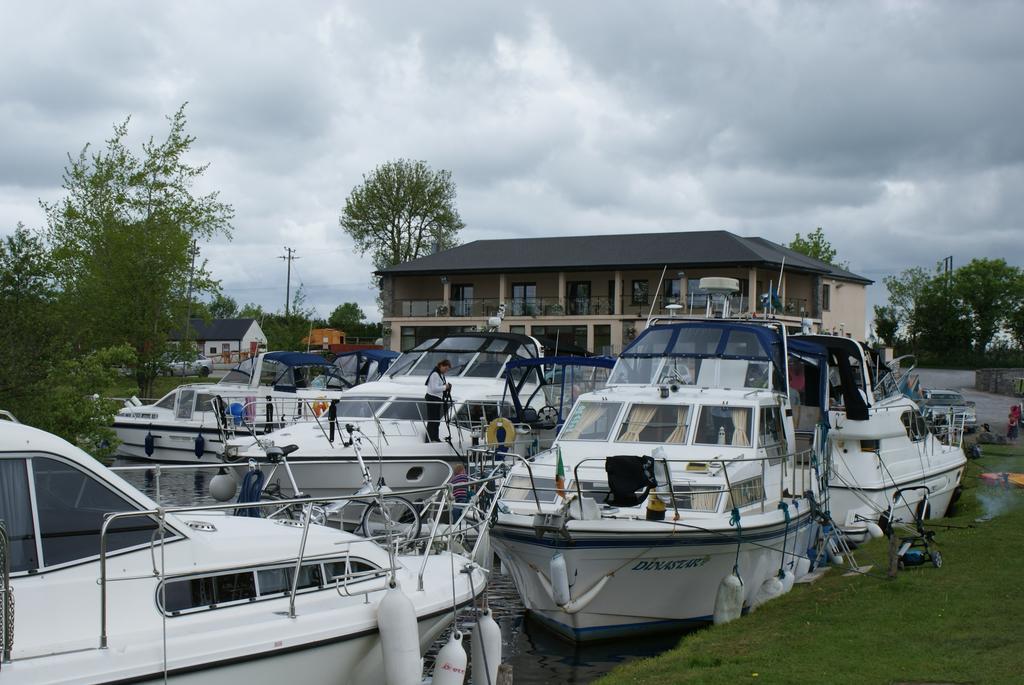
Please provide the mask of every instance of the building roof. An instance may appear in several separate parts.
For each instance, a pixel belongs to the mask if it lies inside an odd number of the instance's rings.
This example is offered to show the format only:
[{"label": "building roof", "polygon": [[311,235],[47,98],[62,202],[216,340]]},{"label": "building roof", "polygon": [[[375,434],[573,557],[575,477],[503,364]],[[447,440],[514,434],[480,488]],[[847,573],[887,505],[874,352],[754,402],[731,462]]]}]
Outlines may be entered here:
[{"label": "building roof", "polygon": [[[213,319],[208,323],[200,318],[194,318],[189,320],[192,333],[191,339],[203,341],[208,340],[242,340],[249,329],[256,320],[252,318]],[[170,332],[169,339],[174,340],[181,340],[181,333],[178,329]]]},{"label": "building roof", "polygon": [[448,274],[486,272],[581,270],[598,268],[619,269],[660,267],[681,268],[747,266],[780,267],[784,257],[786,267],[838,279],[868,284],[874,281],[849,271],[806,256],[762,238],[745,238],[723,230],[709,231],[675,232],[487,240],[479,240],[381,270],[376,273],[388,275]]}]

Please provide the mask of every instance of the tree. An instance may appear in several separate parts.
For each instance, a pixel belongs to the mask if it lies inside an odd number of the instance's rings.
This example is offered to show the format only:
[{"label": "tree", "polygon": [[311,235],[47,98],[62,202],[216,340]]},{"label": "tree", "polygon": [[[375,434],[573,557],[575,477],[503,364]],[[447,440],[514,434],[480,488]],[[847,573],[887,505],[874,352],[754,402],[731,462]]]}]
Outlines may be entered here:
[{"label": "tree", "polygon": [[898,340],[899,319],[897,318],[895,308],[891,306],[882,306],[876,305],[874,308],[874,326],[877,337],[884,341],[887,345],[895,347]]},{"label": "tree", "polygon": [[361,328],[366,316],[356,302],[346,302],[335,308],[328,319],[328,325],[332,328],[354,335],[355,330]]},{"label": "tree", "polygon": [[1019,268],[1008,265],[1004,259],[982,259],[975,259],[955,271],[950,288],[952,292],[964,305],[969,317],[975,352],[983,353],[997,332],[1024,297],[1024,274]]},{"label": "tree", "polygon": [[837,252],[826,238],[821,227],[817,227],[815,231],[809,234],[805,240],[798,232],[788,247],[797,252],[833,265],[842,266],[834,261]]},{"label": "tree", "polygon": [[42,203],[47,216],[48,234],[67,318],[76,320],[76,340],[84,352],[127,342],[136,352],[135,373],[142,395],[149,395],[158,359],[168,346],[168,332],[183,321],[187,313],[189,289],[194,294],[212,291],[216,285],[202,260],[192,268],[193,246],[218,234],[230,235],[232,207],[219,201],[217,192],[195,196],[191,189],[207,169],[206,165],[192,166],[185,161],[195,137],[186,134],[184,105],[168,119],[170,126],[166,140],[158,143],[151,138],[142,145],[142,156],[137,156],[126,146],[129,119],[114,127],[114,132],[102,150],[92,152],[87,144],[77,157],[70,157],[62,179],[66,197],[53,204]]},{"label": "tree", "polygon": [[889,292],[889,305],[899,323],[899,327],[904,331],[912,352],[917,353],[921,329],[924,324],[919,313],[921,298],[925,288],[939,273],[938,269],[930,272],[921,267],[912,267],[903,271],[897,276],[887,276],[882,279]]},{"label": "tree", "polygon": [[221,319],[234,318],[238,316],[239,309],[237,303],[234,299],[219,292],[216,292],[207,307],[212,318]]},{"label": "tree", "polygon": [[446,249],[456,245],[458,232],[465,226],[455,206],[456,188],[448,170],[433,171],[425,162],[400,159],[379,165],[369,176],[363,175],[363,183],[354,188],[346,200],[339,221],[341,228],[352,237],[360,254],[371,253],[374,267],[381,269],[421,257],[433,248]]}]

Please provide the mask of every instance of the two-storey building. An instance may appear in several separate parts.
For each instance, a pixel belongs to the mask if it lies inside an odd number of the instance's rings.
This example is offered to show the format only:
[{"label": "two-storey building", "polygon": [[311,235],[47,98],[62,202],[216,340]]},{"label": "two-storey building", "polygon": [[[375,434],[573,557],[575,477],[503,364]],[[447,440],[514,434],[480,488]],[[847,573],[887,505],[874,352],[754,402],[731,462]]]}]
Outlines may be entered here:
[{"label": "two-storey building", "polygon": [[601,353],[617,354],[645,326],[649,315],[704,316],[709,295],[699,288],[700,278],[712,276],[736,278],[740,289],[729,299],[733,315],[764,315],[763,296],[774,291],[774,315],[798,329],[806,318],[812,329],[864,337],[868,279],[761,238],[743,238],[727,231],[682,232],[488,240],[476,241],[379,271],[386,345],[395,350],[407,350],[430,337],[483,327],[503,303],[506,309],[500,330],[546,337]]}]

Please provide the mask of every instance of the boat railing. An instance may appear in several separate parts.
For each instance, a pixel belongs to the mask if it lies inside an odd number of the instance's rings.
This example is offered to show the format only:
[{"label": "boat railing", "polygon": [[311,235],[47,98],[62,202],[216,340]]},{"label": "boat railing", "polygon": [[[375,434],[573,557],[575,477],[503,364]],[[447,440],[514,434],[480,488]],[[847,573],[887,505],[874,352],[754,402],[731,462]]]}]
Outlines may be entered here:
[{"label": "boat railing", "polygon": [[5,521],[0,518],[0,669],[2,664],[10,662],[14,633],[14,602],[13,593],[10,583],[10,538]]},{"label": "boat railing", "polygon": [[[746,506],[750,504],[759,504],[763,513],[768,500],[769,469],[779,467],[777,499],[781,501],[786,497],[802,495],[812,483],[809,466],[814,451],[812,447],[780,455],[768,455],[761,457],[724,457],[678,458],[656,457],[655,462],[661,466],[661,474],[667,475],[666,482],[658,484],[667,488],[667,494],[676,509],[680,500],[698,497],[710,497],[715,499],[715,506],[704,506],[695,511],[717,511],[719,507],[718,498],[723,492],[744,503],[731,502],[731,506]],[[761,471],[755,496],[744,495],[750,488],[749,479],[734,483],[728,467],[748,463],[758,463]],[[577,497],[582,500],[585,495],[608,494],[608,489],[587,489],[583,487],[579,472],[582,466],[606,463],[606,457],[588,457],[577,462],[573,468],[573,488]],[[718,465],[725,482],[725,487],[695,485],[693,478],[682,478],[673,472],[672,466],[682,466],[684,471],[696,476],[707,474],[711,465]],[[540,492],[551,493],[559,492],[558,488],[538,488],[535,483],[531,468],[529,472],[532,492],[540,512]],[[686,471],[687,466],[695,465],[698,470]],[[530,464],[524,460],[528,470]],[[681,507],[688,510],[694,507]]]},{"label": "boat railing", "polygon": [[[179,573],[168,573],[164,563],[163,547],[168,537],[169,516],[220,512],[228,513],[241,508],[238,502],[227,503],[173,506],[110,513],[106,514],[100,531],[99,548],[100,580],[100,649],[108,648],[108,586],[110,582],[149,579],[156,578],[163,588],[167,579],[228,570],[238,566],[199,568],[191,566]],[[360,538],[347,542],[344,552],[348,556],[352,544],[369,542],[386,548],[389,558],[388,574],[393,581],[398,568],[397,556],[400,552],[409,553],[419,549],[424,557],[418,579],[421,586],[427,559],[437,544],[446,542],[450,551],[456,539],[464,541],[473,535],[477,537],[472,547],[474,556],[479,551],[497,502],[496,494],[501,480],[505,478],[504,470],[497,470],[483,477],[468,481],[464,486],[475,489],[476,499],[469,502],[480,510],[473,521],[466,520],[466,509],[458,519],[459,525],[452,525],[443,531],[438,530],[443,512],[448,511],[449,521],[454,521],[454,486],[450,482],[435,486],[402,490],[403,497],[421,496],[427,511],[436,503],[437,511],[432,521],[430,534],[424,538],[401,539],[387,519],[385,533],[379,536]],[[126,518],[155,518],[158,524],[150,544],[153,574],[109,578],[107,569],[108,561],[107,538],[111,525]],[[296,506],[302,508],[301,533],[289,596],[289,616],[294,618],[299,573],[304,562],[325,556],[306,557],[306,546],[314,508],[357,501],[364,503],[369,501],[384,510],[389,493],[379,490],[373,492],[325,497],[300,497],[246,502],[242,506],[247,509],[281,508]],[[353,594],[346,586],[346,595],[365,594],[383,589],[374,587]],[[156,547],[160,548],[160,563],[157,563]],[[341,580],[334,584],[341,595]],[[333,551],[329,558],[339,556]],[[191,465],[181,465],[185,468],[195,468]]]}]

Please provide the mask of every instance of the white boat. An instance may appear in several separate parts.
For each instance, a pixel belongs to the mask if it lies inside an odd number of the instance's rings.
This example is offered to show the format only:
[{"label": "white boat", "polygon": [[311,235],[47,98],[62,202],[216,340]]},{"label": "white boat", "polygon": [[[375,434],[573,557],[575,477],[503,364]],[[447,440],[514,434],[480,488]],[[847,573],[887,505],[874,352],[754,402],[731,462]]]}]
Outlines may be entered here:
[{"label": "white boat", "polygon": [[[321,416],[293,423],[257,438],[238,437],[230,441],[225,457],[231,461],[262,457],[267,446],[295,445],[297,449],[288,456],[300,490],[309,494],[322,495],[348,492],[349,476],[325,462],[355,458],[347,426],[360,434],[366,460],[384,470],[387,484],[395,490],[438,485],[451,474],[432,463],[421,467],[409,461],[430,460],[465,463],[470,451],[488,446],[522,454],[540,444],[528,426],[511,422],[516,413],[506,385],[505,364],[515,359],[535,359],[542,355],[541,345],[529,336],[492,332],[466,332],[428,340],[400,356],[379,380],[364,383],[337,400]],[[426,378],[432,369],[444,358],[453,364],[446,377],[453,386],[439,428],[440,442],[429,442],[427,432]],[[538,368],[516,370],[513,381],[536,413],[548,403],[543,393],[532,392],[541,385]]]},{"label": "white boat", "polygon": [[325,411],[329,402],[354,384],[351,371],[332,364],[319,355],[295,352],[267,352],[243,361],[230,371],[217,384],[190,384],[179,386],[155,403],[146,405],[131,400],[117,413],[113,426],[121,443],[117,453],[124,457],[165,462],[216,462],[223,454],[225,441],[238,434],[261,434]]},{"label": "white boat", "polygon": [[[485,585],[485,574],[465,557],[444,552],[407,555],[385,545],[317,524],[228,515],[224,507],[162,508],[81,450],[52,435],[23,425],[0,421],[0,518],[4,523],[0,544],[11,574],[0,579],[0,609],[13,594],[18,614],[0,616],[0,637],[4,637],[0,681],[14,683],[159,683],[167,678],[180,683],[279,683],[301,678],[303,682],[348,684],[384,682],[382,674],[400,663],[415,670],[423,652],[450,622],[456,607],[472,602]],[[395,630],[410,639],[392,641]],[[394,615],[391,604],[404,606]]]},{"label": "white boat", "polygon": [[964,416],[945,417],[940,427],[930,426],[923,416],[919,404],[902,392],[913,369],[889,368],[871,357],[857,341],[837,336],[794,336],[826,348],[829,353],[830,376],[829,447],[831,463],[829,498],[831,517],[852,542],[861,542],[869,535],[869,524],[878,524],[884,531],[887,520],[895,524],[914,525],[916,520],[943,516],[959,496],[966,459],[962,446]]},{"label": "white boat", "polygon": [[[514,467],[504,489],[491,539],[504,568],[511,574],[528,610],[560,635],[577,642],[698,625],[712,621],[717,612],[725,620],[789,586],[809,569],[817,530],[812,502],[817,482],[807,470],[798,469],[786,381],[786,337],[781,325],[731,322],[663,322],[649,327],[621,354],[606,388],[581,396],[550,450]],[[824,363],[824,350],[804,343],[805,357]],[[564,490],[558,487],[560,461],[564,472]]]}]

